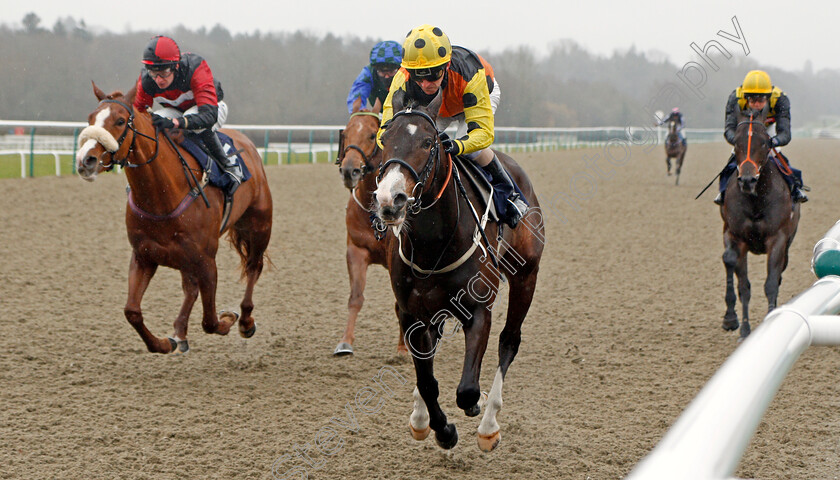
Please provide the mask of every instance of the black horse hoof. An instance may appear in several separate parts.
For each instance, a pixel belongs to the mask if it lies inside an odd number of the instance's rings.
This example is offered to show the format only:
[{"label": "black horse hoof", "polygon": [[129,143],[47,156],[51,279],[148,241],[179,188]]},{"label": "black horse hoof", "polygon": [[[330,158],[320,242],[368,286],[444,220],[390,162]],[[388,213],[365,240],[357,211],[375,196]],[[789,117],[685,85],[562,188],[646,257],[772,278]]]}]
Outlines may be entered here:
[{"label": "black horse hoof", "polygon": [[456,426],[451,423],[447,423],[443,430],[435,432],[436,441],[440,447],[447,450],[453,448],[457,444],[458,440],[458,436]]},{"label": "black horse hoof", "polygon": [[166,339],[170,342],[171,350],[170,348],[170,353],[173,353],[177,351],[178,346],[178,342],[174,339],[170,337],[169,337]]},{"label": "black horse hoof", "polygon": [[743,341],[744,340],[748,337],[751,332],[751,327],[748,321],[744,321],[741,325],[740,330],[740,337],[739,341]]},{"label": "black horse hoof", "polygon": [[184,354],[185,354],[189,353],[190,347],[187,339],[182,340],[178,341],[178,349],[179,353]]},{"label": "black horse hoof", "polygon": [[464,410],[465,415],[469,417],[474,417],[480,414],[481,412],[481,408],[479,404],[476,404]]},{"label": "black horse hoof", "polygon": [[250,338],[255,334],[257,327],[255,322],[254,325],[250,328],[249,329],[244,331],[240,330],[240,335],[244,338]]},{"label": "black horse hoof", "polygon": [[731,318],[727,318],[725,317],[722,323],[722,328],[726,331],[732,331],[737,330],[740,324],[737,317]]}]

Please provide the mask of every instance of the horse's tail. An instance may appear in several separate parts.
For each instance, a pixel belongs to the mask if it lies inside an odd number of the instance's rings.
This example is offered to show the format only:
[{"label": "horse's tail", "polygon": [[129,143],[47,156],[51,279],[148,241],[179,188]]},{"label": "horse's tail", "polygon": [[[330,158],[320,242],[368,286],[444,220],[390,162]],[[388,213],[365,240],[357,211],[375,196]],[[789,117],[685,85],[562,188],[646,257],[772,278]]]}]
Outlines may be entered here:
[{"label": "horse's tail", "polygon": [[244,280],[249,272],[256,270],[261,271],[263,267],[273,268],[273,264],[265,248],[259,249],[254,248],[254,242],[253,233],[246,229],[239,229],[236,224],[229,229],[228,238],[231,245],[236,251],[240,257],[240,280]]}]

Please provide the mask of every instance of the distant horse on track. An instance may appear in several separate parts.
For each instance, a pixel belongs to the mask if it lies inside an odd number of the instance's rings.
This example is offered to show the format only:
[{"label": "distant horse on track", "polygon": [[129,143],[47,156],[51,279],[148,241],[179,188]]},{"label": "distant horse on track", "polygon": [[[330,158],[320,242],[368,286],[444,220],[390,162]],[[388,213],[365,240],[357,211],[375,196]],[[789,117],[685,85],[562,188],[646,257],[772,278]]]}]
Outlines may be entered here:
[{"label": "distant horse on track", "polygon": [[[437,443],[444,449],[451,448],[459,441],[455,425],[448,421],[438,402],[438,384],[433,373],[434,355],[443,334],[445,319],[455,317],[463,326],[466,346],[462,376],[456,395],[457,404],[469,417],[481,413],[479,379],[482,359],[486,349],[491,325],[491,311],[502,273],[510,286],[509,304],[505,326],[499,337],[499,363],[478,431],[478,445],[487,452],[497,447],[501,437],[496,416],[502,405],[502,386],[506,373],[518,350],[521,339],[521,326],[532,302],[544,241],[544,231],[537,197],[525,172],[508,156],[500,152],[495,152],[520,187],[531,208],[516,229],[505,229],[500,241],[497,223],[487,225],[486,234],[493,249],[477,248],[479,233],[471,209],[479,204],[477,191],[468,181],[461,185],[459,172],[452,159],[443,152],[435,121],[442,99],[439,94],[426,108],[416,107],[403,110],[404,92],[398,92],[393,98],[395,114],[382,137],[384,163],[379,174],[379,184],[375,194],[377,216],[394,231],[398,240],[392,244],[389,274],[397,303],[397,312],[415,367],[414,409],[410,417],[410,429],[415,440],[425,439],[431,429],[435,430]],[[493,253],[506,271],[500,273],[488,259]],[[469,190],[470,204],[458,192]]]},{"label": "distant horse on track", "polygon": [[[373,193],[376,188],[376,172],[381,164],[382,156],[376,141],[376,135],[379,129],[379,114],[373,111],[362,110],[352,113],[346,127],[339,133],[339,153],[336,161],[345,186],[350,192],[346,210],[347,245],[346,258],[351,290],[348,303],[348,317],[344,334],[334,351],[334,355],[346,355],[353,354],[354,329],[360,311],[363,305],[367,270],[370,264],[384,265],[388,269],[388,246],[395,238],[387,231],[378,233],[383,238],[377,238],[371,220]],[[398,348],[399,353],[407,352],[400,333]]]},{"label": "distant horse on track", "polygon": [[[270,238],[272,222],[272,199],[258,152],[250,140],[237,131],[224,130],[233,140],[252,175],[236,192],[226,230],[231,244],[240,256],[246,287],[240,314],[225,312],[217,319],[215,300],[217,281],[216,255],[222,222],[223,194],[217,187],[204,190],[210,208],[201,199],[194,201],[199,194],[196,177],[202,177],[202,167],[180,147],[176,150],[153,126],[148,112],[135,110],[132,106],[135,89],[124,97],[120,91],[107,95],[93,84],[94,93],[100,103],[89,116],[89,125],[80,134],[77,167],[80,177],[92,182],[98,173],[118,165],[123,167],[130,189],[127,200],[126,225],[132,252],[129,269],[128,298],[124,312],[129,323],[135,328],[151,353],[188,352],[187,329],[190,313],[199,293],[203,304],[202,326],[205,332],[226,335],[238,318],[240,335],[247,338],[254,334],[257,325],[251,315],[254,305],[252,299],[253,288],[263,268],[265,252]],[[157,338],[145,327],[140,306],[143,295],[160,264],[181,271],[184,300],[174,324],[174,335],[168,338]]]},{"label": "distant horse on track", "polygon": [[667,170],[668,175],[671,176],[671,159],[674,158],[676,180],[675,185],[679,185],[679,178],[687,148],[686,144],[683,144],[677,132],[677,120],[669,120],[669,132],[666,138],[664,147],[665,147]]},{"label": "distant horse on track", "polygon": [[788,250],[795,236],[800,216],[800,204],[792,202],[790,190],[775,161],[770,160],[770,139],[764,124],[767,111],[753,112],[740,117],[735,134],[735,154],[738,165],[737,182],[729,182],[720,211],[724,224],[723,237],[725,249],[723,259],[727,274],[725,299],[727,307],[722,326],[727,332],[739,328],[739,322],[735,309],[736,299],[733,282],[733,272],[738,278],[738,292],[743,308],[740,329],[740,339],[746,338],[750,332],[748,309],[750,298],[750,284],[747,274],[747,253],[767,254],[767,276],[764,287],[768,303],[768,312],[775,308],[782,275],[788,263]]}]

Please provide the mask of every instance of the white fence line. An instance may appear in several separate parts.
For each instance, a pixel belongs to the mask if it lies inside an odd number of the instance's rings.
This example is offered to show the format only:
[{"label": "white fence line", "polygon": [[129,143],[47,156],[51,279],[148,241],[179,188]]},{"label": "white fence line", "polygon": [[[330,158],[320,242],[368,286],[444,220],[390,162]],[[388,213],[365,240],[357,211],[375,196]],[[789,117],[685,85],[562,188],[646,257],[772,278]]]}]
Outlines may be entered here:
[{"label": "white fence line", "polygon": [[[735,351],[695,398],[651,453],[640,462],[628,476],[627,480],[670,479],[726,480],[731,478],[762,417],[785,377],[801,354],[811,345],[840,346],[840,271],[835,260],[840,253],[840,229],[836,224],[816,246],[812,265],[816,264],[815,272],[825,271],[831,273],[822,277],[812,286],[782,306],[769,313],[764,320]],[[820,265],[822,257],[827,265]],[[831,250],[834,255],[824,255]]]},{"label": "white fence line", "polygon": [[[495,127],[496,139],[493,147],[506,152],[530,152],[603,146],[610,140],[620,139],[624,140],[631,136],[648,135],[652,132],[656,132],[658,143],[663,141],[665,130],[661,127],[629,127],[609,126],[603,127],[562,128],[534,127]],[[265,132],[264,141],[258,150],[266,163],[269,154],[276,154],[280,164],[284,155],[288,164],[292,158],[301,155],[309,155],[309,162],[316,162],[318,153],[326,153],[328,161],[332,161],[337,150],[338,132],[345,125],[270,125],[230,124],[225,127],[248,132]],[[61,175],[60,156],[73,156],[77,147],[77,135],[87,124],[83,122],[67,122],[0,120],[0,128],[29,128],[29,134],[0,135],[0,155],[29,155],[30,159],[28,171],[29,176],[34,175],[34,155],[53,155],[56,159],[56,175]],[[722,129],[687,129],[682,130],[690,143],[716,142],[723,141]],[[73,135],[37,135],[37,129],[73,130]],[[279,132],[288,133],[287,142],[269,142],[269,136]],[[292,141],[293,133],[300,137],[305,131],[309,133],[309,142]],[[27,176],[25,159],[21,156],[21,177]],[[795,136],[811,136],[813,132],[797,129]],[[313,141],[316,132],[322,138],[317,142]],[[329,131],[329,141],[325,139]]]}]

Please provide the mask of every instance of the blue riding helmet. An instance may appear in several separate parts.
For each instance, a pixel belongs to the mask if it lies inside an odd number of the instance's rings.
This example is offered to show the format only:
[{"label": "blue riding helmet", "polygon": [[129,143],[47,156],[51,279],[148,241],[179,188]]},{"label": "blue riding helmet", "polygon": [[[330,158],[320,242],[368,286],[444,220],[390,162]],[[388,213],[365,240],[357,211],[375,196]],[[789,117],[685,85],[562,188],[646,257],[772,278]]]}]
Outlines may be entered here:
[{"label": "blue riding helmet", "polygon": [[374,46],[370,53],[370,65],[373,66],[384,64],[399,67],[402,61],[402,47],[398,42],[392,41],[383,41]]}]

